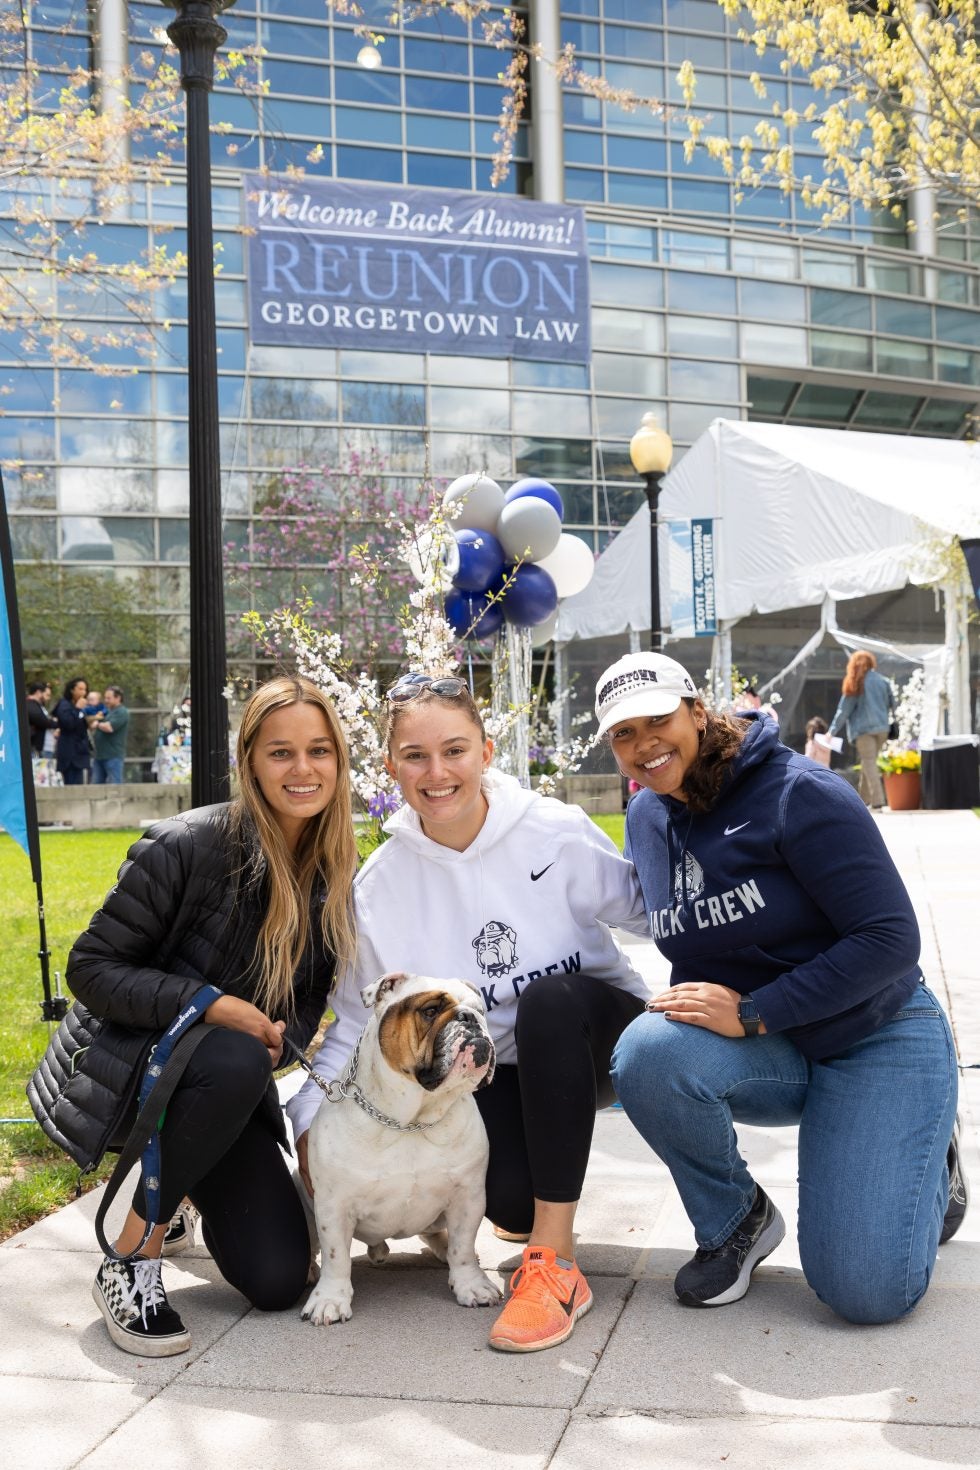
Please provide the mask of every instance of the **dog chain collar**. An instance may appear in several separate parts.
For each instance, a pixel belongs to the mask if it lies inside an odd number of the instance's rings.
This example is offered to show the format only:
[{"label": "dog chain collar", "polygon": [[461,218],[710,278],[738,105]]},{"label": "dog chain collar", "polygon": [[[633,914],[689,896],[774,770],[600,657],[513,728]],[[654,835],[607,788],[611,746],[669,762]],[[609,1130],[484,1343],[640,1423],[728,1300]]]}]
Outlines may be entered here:
[{"label": "dog chain collar", "polygon": [[330,1102],[336,1103],[349,1098],[378,1123],[399,1131],[427,1131],[436,1122],[403,1124],[380,1111],[365,1095],[356,1081],[360,1045],[364,1035],[362,1031],[352,1053],[345,1077],[341,1079],[335,1079],[328,1083],[316,1072],[300,1050],[291,1042],[286,1042],[301,1064]]}]

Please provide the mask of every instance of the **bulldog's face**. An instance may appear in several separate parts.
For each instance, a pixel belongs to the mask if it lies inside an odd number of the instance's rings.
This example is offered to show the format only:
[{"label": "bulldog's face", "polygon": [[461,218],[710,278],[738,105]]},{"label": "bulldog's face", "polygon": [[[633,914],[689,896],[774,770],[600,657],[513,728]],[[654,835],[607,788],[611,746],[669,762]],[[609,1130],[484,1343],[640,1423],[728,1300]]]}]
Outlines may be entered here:
[{"label": "bulldog's face", "polygon": [[379,1021],[379,1047],[386,1062],[396,1073],[412,1078],[428,1091],[434,1091],[450,1082],[457,1083],[470,1092],[491,1082],[495,1064],[494,1048],[486,1027],[482,997],[470,984],[459,980],[438,980],[421,976],[392,972],[361,992],[364,1005],[373,1008]]}]

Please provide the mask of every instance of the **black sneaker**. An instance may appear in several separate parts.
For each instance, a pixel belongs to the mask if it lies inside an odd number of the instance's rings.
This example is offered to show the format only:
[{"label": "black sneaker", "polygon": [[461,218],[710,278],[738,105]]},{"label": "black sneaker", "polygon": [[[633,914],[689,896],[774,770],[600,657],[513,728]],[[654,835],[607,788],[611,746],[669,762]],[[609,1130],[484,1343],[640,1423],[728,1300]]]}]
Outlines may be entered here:
[{"label": "black sneaker", "polygon": [[939,1241],[940,1245],[945,1243],[957,1233],[965,1217],[969,1201],[969,1190],[967,1178],[961,1163],[959,1149],[960,1119],[957,1115],[947,1154],[947,1165],[949,1180],[948,1201]]},{"label": "black sneaker", "polygon": [[138,1356],[163,1357],[180,1354],[190,1349],[191,1339],[179,1316],[169,1305],[161,1280],[161,1261],[141,1259],[119,1263],[105,1257],[93,1285],[93,1297],[104,1318],[111,1338],[123,1350]]},{"label": "black sneaker", "polygon": [[748,1291],[751,1275],[757,1265],[775,1250],[785,1235],[785,1224],[781,1215],[767,1195],[757,1186],[753,1206],[722,1246],[712,1249],[699,1248],[692,1260],[685,1264],[675,1278],[675,1292],[683,1306],[706,1307],[725,1305],[741,1299]]},{"label": "black sneaker", "polygon": [[200,1216],[195,1207],[188,1202],[184,1202],[178,1208],[172,1218],[163,1242],[162,1252],[163,1256],[175,1256],[194,1247],[195,1239],[195,1225]]}]

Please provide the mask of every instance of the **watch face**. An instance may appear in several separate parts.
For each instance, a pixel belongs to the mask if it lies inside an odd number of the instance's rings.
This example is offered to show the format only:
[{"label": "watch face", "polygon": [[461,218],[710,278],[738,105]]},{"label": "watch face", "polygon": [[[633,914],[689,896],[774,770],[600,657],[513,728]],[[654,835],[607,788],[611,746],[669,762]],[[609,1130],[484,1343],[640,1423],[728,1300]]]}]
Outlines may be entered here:
[{"label": "watch face", "polygon": [[738,1016],[740,1021],[758,1021],[761,1019],[757,1008],[754,1001],[750,999],[743,999],[738,1004]]}]

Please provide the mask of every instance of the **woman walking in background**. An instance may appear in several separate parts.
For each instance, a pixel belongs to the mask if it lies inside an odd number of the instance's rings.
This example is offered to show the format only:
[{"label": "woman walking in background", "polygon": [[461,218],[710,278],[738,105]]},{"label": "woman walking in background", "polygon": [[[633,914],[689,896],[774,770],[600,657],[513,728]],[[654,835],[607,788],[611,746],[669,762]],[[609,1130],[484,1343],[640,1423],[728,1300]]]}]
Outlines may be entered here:
[{"label": "woman walking in background", "polygon": [[866,805],[873,809],[880,809],[884,803],[884,794],[876,760],[887,738],[895,702],[894,693],[890,682],[877,672],[875,655],[865,650],[857,650],[850,656],[842,686],[842,696],[830,726],[829,735],[834,736],[844,725],[848,739],[856,748],[861,768],[859,792]]}]

